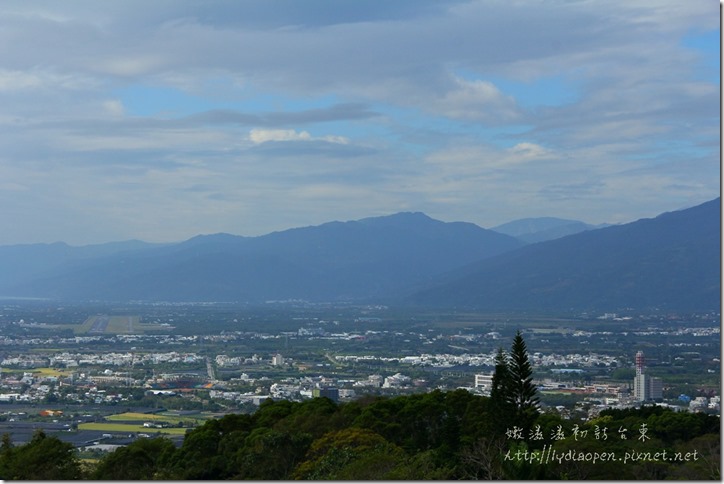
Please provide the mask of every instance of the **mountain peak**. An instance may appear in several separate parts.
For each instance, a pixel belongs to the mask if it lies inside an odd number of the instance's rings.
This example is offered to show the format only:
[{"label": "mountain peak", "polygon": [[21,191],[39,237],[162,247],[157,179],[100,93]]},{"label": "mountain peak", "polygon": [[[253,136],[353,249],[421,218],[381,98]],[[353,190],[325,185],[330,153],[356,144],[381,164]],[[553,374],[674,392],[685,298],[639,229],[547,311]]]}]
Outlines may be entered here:
[{"label": "mountain peak", "polygon": [[421,304],[502,310],[559,310],[563,308],[581,310],[616,310],[624,308],[677,310],[682,311],[707,311],[718,308],[721,302],[720,263],[720,206],[718,201],[712,201],[695,207],[625,224],[590,230],[555,239],[529,245],[477,263],[456,279],[418,293],[411,299]]},{"label": "mountain peak", "polygon": [[490,229],[498,232],[513,236],[517,236],[529,234],[558,227],[574,224],[584,224],[578,220],[574,220],[552,217],[538,217],[536,218],[525,218],[519,219],[493,227]]},{"label": "mountain peak", "polygon": [[515,237],[528,243],[534,243],[543,241],[556,239],[565,236],[602,227],[590,225],[580,221],[553,217],[540,217],[536,218],[526,218],[515,220],[489,229],[497,232]]},{"label": "mountain peak", "polygon": [[383,216],[363,218],[356,222],[367,225],[389,226],[394,225],[425,224],[434,223],[443,223],[428,216],[422,212],[400,212]]},{"label": "mountain peak", "polygon": [[182,243],[184,245],[195,245],[201,243],[232,243],[237,242],[245,238],[242,236],[226,233],[222,233],[208,234],[202,234],[194,236]]}]

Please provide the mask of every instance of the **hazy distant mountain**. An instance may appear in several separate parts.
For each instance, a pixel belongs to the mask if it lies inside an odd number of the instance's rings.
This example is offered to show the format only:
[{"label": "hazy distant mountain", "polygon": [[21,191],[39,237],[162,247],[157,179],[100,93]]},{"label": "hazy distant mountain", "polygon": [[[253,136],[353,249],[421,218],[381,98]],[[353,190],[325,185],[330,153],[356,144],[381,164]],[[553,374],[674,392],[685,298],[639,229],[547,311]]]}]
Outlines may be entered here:
[{"label": "hazy distant mountain", "polygon": [[42,274],[56,268],[60,268],[75,263],[96,258],[129,251],[142,250],[162,246],[162,244],[153,244],[135,240],[115,242],[77,247],[70,246],[62,242],[47,244],[23,244],[4,246],[0,246],[0,287],[15,285],[32,280]]},{"label": "hazy distant mountain", "polygon": [[462,271],[447,276],[446,282],[416,294],[411,300],[421,304],[477,308],[490,310],[591,309],[615,310],[628,307],[685,310],[718,310],[721,302],[720,262],[720,198],[689,209],[662,214],[655,218],[579,233],[558,239],[527,246],[475,264]]},{"label": "hazy distant mountain", "polygon": [[528,243],[532,243],[556,239],[564,236],[608,226],[608,224],[592,225],[576,220],[571,220],[552,217],[541,217],[537,218],[527,218],[516,220],[490,228],[494,231],[515,237]]},{"label": "hazy distant mountain", "polygon": [[256,237],[243,237],[226,234],[198,236],[178,244],[115,253],[83,260],[65,260],[49,265],[49,270],[41,274],[36,266],[20,284],[3,284],[0,294],[29,297],[44,297],[85,300],[250,301],[298,298],[317,300],[357,299],[372,297],[388,297],[405,288],[430,282],[436,275],[521,246],[521,242],[509,236],[461,222],[445,223],[432,219],[421,213],[402,213],[394,215],[346,222],[333,222],[314,227],[298,228]]},{"label": "hazy distant mountain", "polygon": [[[0,247],[0,296],[41,297],[75,300],[143,301],[236,301],[259,302],[268,300],[303,299],[322,301],[369,299],[486,310],[615,310],[626,307],[683,310],[717,310],[720,305],[720,199],[696,207],[626,224],[591,230],[529,245],[513,237],[463,222],[445,223],[416,212],[286,230],[258,237],[244,237],[228,234],[199,235],[181,243],[157,245],[135,241],[79,247],[58,243]],[[555,220],[542,220],[512,230],[533,234],[567,226]],[[407,300],[402,299],[403,294],[415,294]]]}]

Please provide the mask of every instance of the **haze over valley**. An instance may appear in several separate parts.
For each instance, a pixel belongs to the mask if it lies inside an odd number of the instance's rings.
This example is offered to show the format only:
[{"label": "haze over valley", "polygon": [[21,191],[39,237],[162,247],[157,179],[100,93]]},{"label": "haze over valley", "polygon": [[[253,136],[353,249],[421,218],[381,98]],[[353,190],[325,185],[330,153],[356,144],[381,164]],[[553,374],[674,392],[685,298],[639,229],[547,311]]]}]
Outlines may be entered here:
[{"label": "haze over valley", "polygon": [[[719,294],[720,199],[698,206],[624,224],[596,229],[581,223],[577,233],[532,243],[524,238],[551,232],[551,219],[543,219],[539,232],[528,230],[522,239],[464,222],[444,223],[417,212],[291,229],[254,238],[226,234],[200,235],[180,243],[159,245],[135,241],[79,247],[59,243],[0,247],[0,263],[5,269],[0,277],[0,292],[7,297],[40,298],[79,301],[141,301],[262,303],[272,300],[308,300],[314,302],[363,302],[444,307],[463,307],[481,310],[617,310],[623,308],[686,310],[709,310],[718,308]],[[570,231],[570,221],[559,223]]]}]

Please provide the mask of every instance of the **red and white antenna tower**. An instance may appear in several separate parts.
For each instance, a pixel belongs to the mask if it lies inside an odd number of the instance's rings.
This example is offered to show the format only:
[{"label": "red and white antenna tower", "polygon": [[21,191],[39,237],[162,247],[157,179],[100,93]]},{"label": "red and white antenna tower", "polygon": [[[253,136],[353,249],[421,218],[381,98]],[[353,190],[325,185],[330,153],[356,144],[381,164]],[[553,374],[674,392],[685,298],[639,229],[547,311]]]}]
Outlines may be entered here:
[{"label": "red and white antenna tower", "polygon": [[644,354],[641,350],[636,353],[635,361],[636,367],[636,376],[642,375],[644,370],[645,361]]}]

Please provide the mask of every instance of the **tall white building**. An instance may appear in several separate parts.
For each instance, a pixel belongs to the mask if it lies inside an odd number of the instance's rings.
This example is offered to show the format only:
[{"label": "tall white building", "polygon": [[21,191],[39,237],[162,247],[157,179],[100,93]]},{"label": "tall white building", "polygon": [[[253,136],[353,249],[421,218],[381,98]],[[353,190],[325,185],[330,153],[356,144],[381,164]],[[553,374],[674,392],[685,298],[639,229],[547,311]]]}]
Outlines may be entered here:
[{"label": "tall white building", "polygon": [[636,375],[634,379],[634,397],[637,401],[662,400],[662,380],[659,378],[651,377],[645,374],[645,362],[643,352],[639,351],[636,355]]},{"label": "tall white building", "polygon": [[647,387],[646,380],[646,375],[642,374],[637,374],[634,378],[634,396],[635,400],[640,401],[646,401],[646,391]]},{"label": "tall white building", "polygon": [[662,382],[661,378],[651,377],[645,374],[642,374],[635,377],[634,382],[634,396],[637,401],[641,401],[658,400],[662,399]]}]

